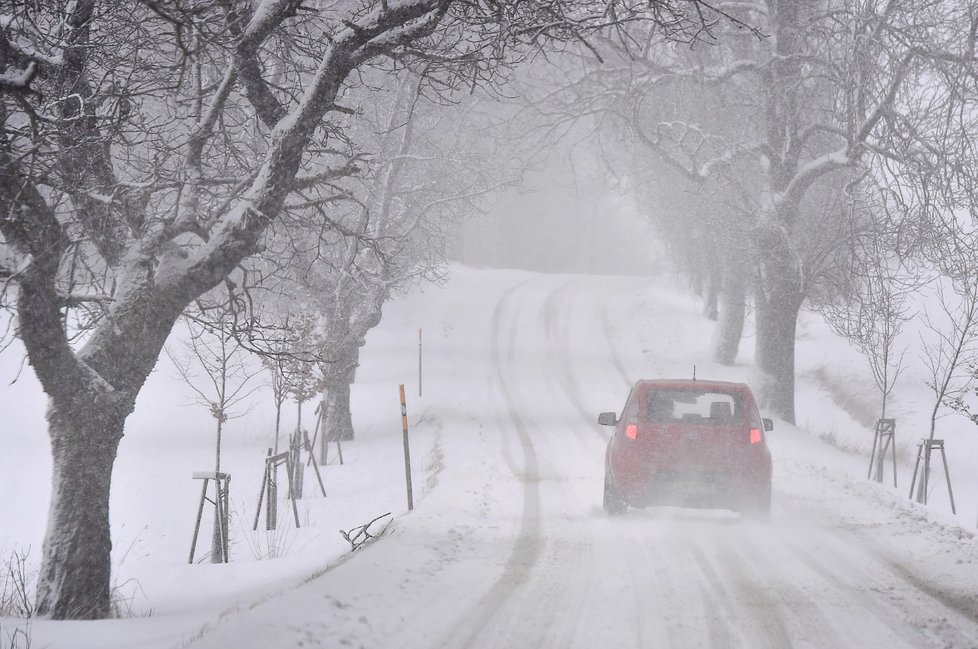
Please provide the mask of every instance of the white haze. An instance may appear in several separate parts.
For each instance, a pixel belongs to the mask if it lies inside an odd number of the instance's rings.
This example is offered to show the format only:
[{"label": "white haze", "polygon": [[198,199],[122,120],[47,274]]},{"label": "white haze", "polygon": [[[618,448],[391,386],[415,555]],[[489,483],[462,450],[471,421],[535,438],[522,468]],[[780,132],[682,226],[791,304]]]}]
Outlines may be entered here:
[{"label": "white haze", "polygon": [[[389,305],[383,323],[369,334],[352,397],[358,438],[344,446],[345,464],[323,467],[328,497],[322,499],[308,470],[296,531],[283,504],[278,534],[251,531],[265,451],[271,443],[271,398],[261,394],[252,413],[226,426],[224,464],[232,475],[232,564],[186,564],[200,484],[190,476],[213,462],[213,423],[202,408],[181,405],[190,399],[164,358],[141,395],[116,462],[112,494],[113,566],[122,619],[93,622],[32,621],[33,647],[69,648],[190,647],[648,647],[967,647],[978,643],[973,607],[978,557],[972,533],[978,500],[969,479],[978,467],[969,421],[944,420],[959,516],[951,516],[939,471],[928,508],[907,501],[909,462],[927,397],[911,371],[899,386],[900,488],[865,481],[870,431],[858,421],[861,409],[872,413],[874,397],[860,358],[814,318],[804,315],[799,337],[799,428],[778,421],[770,439],[775,464],[773,516],[770,525],[749,525],[728,512],[652,509],[609,520],[600,508],[605,430],[595,424],[597,411],[621,408],[631,381],[640,377],[688,375],[750,381],[753,338],[749,331],[735,368],[712,366],[707,349],[712,324],[701,316],[698,302],[664,275],[639,277],[533,273],[452,266],[448,284],[412,292]],[[29,371],[2,392],[5,424],[0,433],[1,549],[30,549],[35,566],[44,530],[50,474],[41,397]],[[397,384],[407,384],[416,509],[406,512]],[[383,538],[353,555],[337,530],[352,528],[388,511],[395,521]],[[424,339],[423,395],[417,396],[418,328]],[[25,622],[3,618],[0,642]],[[16,355],[4,355],[4,380],[10,380]]]}]

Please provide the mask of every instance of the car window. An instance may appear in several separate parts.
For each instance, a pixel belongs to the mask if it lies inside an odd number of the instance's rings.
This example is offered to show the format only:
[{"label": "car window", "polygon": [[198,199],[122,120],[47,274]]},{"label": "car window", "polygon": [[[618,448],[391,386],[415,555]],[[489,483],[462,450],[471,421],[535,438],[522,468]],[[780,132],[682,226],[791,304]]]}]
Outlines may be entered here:
[{"label": "car window", "polygon": [[739,395],[710,391],[651,389],[647,394],[644,412],[644,417],[647,421],[655,423],[684,422],[708,425],[721,425],[742,419],[742,404]]},{"label": "car window", "polygon": [[636,423],[638,419],[639,409],[638,398],[633,399],[631,394],[626,402],[626,405],[622,413],[621,420],[627,423]]}]

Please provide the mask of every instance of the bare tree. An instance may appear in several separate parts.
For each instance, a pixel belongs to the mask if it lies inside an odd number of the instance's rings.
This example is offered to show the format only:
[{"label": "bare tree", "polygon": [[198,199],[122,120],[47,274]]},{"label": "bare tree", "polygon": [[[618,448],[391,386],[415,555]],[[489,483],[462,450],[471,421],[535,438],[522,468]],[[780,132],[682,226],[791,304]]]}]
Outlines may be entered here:
[{"label": "bare tree", "polygon": [[949,217],[944,228],[931,242],[931,250],[940,274],[936,282],[937,313],[924,308],[923,319],[928,337],[921,340],[921,359],[927,371],[925,382],[934,394],[934,403],[930,414],[928,439],[934,439],[937,420],[945,407],[967,414],[968,409],[964,397],[972,387],[975,377],[971,369],[978,354],[978,286],[975,279],[978,275],[978,259],[974,232],[964,230],[954,217]]},{"label": "bare tree", "polygon": [[[189,386],[195,395],[195,402],[207,407],[215,421],[214,511],[211,562],[221,562],[226,558],[228,543],[228,513],[224,507],[227,497],[222,491],[222,481],[216,477],[221,473],[221,454],[224,425],[230,420],[243,416],[251,409],[251,405],[239,409],[258,387],[252,380],[259,373],[259,368],[249,364],[243,356],[243,350],[230,331],[230,327],[222,326],[215,328],[187,320],[188,337],[182,343],[183,353],[168,346],[164,348],[184,383]],[[203,376],[197,373],[198,368],[203,371]]]},{"label": "bare tree", "polygon": [[359,69],[427,62],[444,88],[489,81],[497,65],[538,44],[581,37],[609,24],[651,19],[676,35],[701,27],[698,2],[609,3],[551,2],[464,3],[451,0],[382,0],[326,8],[310,7],[297,0],[269,0],[258,5],[227,2],[162,3],[138,0],[119,2],[41,0],[3,5],[0,20],[0,232],[14,255],[1,271],[15,304],[19,335],[50,402],[48,420],[54,458],[52,499],[38,587],[38,613],[56,618],[102,618],[109,612],[110,542],[108,507],[111,473],[126,419],[174,324],[189,303],[227,278],[242,260],[256,253],[266,228],[298,204],[327,203],[333,194],[329,181],[356,173],[357,144],[345,137],[338,117],[356,111],[343,103]]},{"label": "bare tree", "polygon": [[[190,387],[195,395],[194,402],[206,406],[216,423],[215,472],[221,472],[221,447],[223,426],[227,421],[246,415],[252,406],[238,409],[259,387],[252,382],[259,370],[247,362],[243,350],[236,339],[224,328],[215,329],[189,320],[187,324],[188,337],[180,343],[184,351],[178,351],[171,346],[166,346],[165,351],[177,370],[183,382]],[[198,373],[197,368],[203,371],[203,377]]]},{"label": "bare tree", "polygon": [[893,218],[886,213],[885,196],[875,199],[868,188],[849,186],[849,208],[841,243],[829,246],[834,258],[829,263],[831,270],[825,274],[827,281],[820,293],[812,296],[813,305],[835,332],[850,341],[866,359],[881,399],[879,419],[886,418],[889,398],[895,383],[905,368],[906,347],[898,348],[898,339],[905,325],[914,315],[910,298],[926,283],[920,269],[914,267],[914,261],[903,256]]},{"label": "bare tree", "polygon": [[[268,309],[255,320],[275,321],[301,314],[311,324],[291,354],[295,355],[302,349],[303,362],[312,362],[318,371],[317,384],[323,395],[323,454],[329,439],[353,439],[354,433],[351,407],[351,387],[367,333],[380,322],[383,306],[394,293],[415,282],[441,280],[448,225],[477,208],[476,201],[516,176],[504,159],[495,164],[486,148],[493,142],[475,132],[481,121],[471,113],[485,97],[458,97],[449,105],[422,93],[427,80],[424,72],[404,71],[389,80],[368,75],[368,85],[376,89],[370,107],[363,110],[359,130],[372,151],[366,176],[343,184],[343,203],[334,205],[329,216],[336,232],[323,232],[312,219],[283,221],[265,240],[274,263],[275,286],[266,279],[251,293],[289,295],[289,299],[259,299],[264,304],[277,303],[281,309]],[[266,266],[267,252],[254,263]],[[261,332],[264,324],[252,325]]]},{"label": "bare tree", "polygon": [[726,198],[713,202],[724,232],[738,232],[749,249],[730,246],[736,260],[747,256],[757,324],[755,360],[763,403],[786,420],[794,421],[794,356],[797,316],[803,304],[824,279],[825,261],[839,258],[828,247],[851,245],[824,221],[843,225],[845,213],[837,205],[852,177],[870,171],[912,193],[924,191],[924,175],[932,192],[944,191],[954,183],[975,184],[974,111],[965,108],[974,82],[974,33],[978,15],[970,3],[911,2],[907,0],[851,2],[792,0],[722,3],[740,19],[757,26],[768,38],[725,32],[717,47],[686,51],[669,43],[658,45],[654,34],[636,30],[632,41],[602,41],[596,46],[602,61],[583,59],[577,80],[556,92],[576,98],[561,102],[560,120],[597,116],[625,130],[649,154],[693,187],[717,186]]},{"label": "bare tree", "polygon": [[[270,385],[275,409],[275,425],[273,445],[273,454],[278,455],[280,442],[282,408],[286,400],[296,391],[298,384],[306,378],[309,372],[308,366],[314,362],[312,354],[308,350],[313,329],[312,319],[302,314],[287,313],[283,320],[282,331],[286,333],[286,337],[275,339],[271,348],[250,346],[251,350],[256,352],[261,357],[263,366],[271,373]],[[244,338],[253,344],[256,327],[253,320],[249,325]]]}]

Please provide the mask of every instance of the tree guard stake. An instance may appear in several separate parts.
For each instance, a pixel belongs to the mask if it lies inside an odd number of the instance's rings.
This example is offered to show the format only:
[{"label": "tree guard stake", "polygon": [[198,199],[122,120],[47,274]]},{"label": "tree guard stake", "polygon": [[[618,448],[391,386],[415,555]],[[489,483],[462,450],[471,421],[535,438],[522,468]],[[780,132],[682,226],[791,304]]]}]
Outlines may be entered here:
[{"label": "tree guard stake", "polygon": [[405,467],[406,483],[408,507],[409,511],[413,511],[413,498],[411,472],[407,414],[406,405],[405,388],[404,384],[400,384],[399,387],[401,411]]}]

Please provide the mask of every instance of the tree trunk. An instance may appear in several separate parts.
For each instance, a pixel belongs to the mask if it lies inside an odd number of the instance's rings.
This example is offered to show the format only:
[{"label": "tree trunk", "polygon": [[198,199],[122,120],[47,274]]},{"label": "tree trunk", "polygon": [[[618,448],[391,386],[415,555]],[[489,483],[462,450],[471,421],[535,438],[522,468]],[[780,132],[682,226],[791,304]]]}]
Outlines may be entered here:
[{"label": "tree trunk", "polygon": [[58,619],[98,619],[107,617],[110,612],[111,541],[109,519],[109,502],[112,467],[123,432],[124,416],[119,416],[118,409],[95,402],[86,407],[76,407],[61,414],[53,404],[48,415],[53,458],[53,480],[50,510],[37,589],[37,614]]},{"label": "tree trunk", "polygon": [[216,434],[214,496],[214,515],[212,535],[211,555],[210,559],[211,563],[223,563],[225,559],[224,544],[226,533],[226,526],[225,513],[222,507],[222,482],[220,478],[221,468],[221,451],[223,424],[221,417],[223,417],[223,411],[221,411],[217,419]]},{"label": "tree trunk", "polygon": [[113,465],[126,420],[145,379],[152,370],[168,334],[183,305],[151,291],[137,281],[140,268],[148,267],[151,261],[139,256],[127,265],[128,277],[134,281],[120,283],[109,316],[96,328],[82,350],[74,353],[67,341],[58,309],[61,303],[53,288],[54,272],[41,277],[42,264],[37,259],[31,268],[38,276],[26,274],[18,300],[19,331],[39,380],[50,399],[47,418],[52,448],[52,494],[36,596],[38,614],[56,619],[99,619],[110,614],[111,545],[109,511],[109,496]]},{"label": "tree trunk", "polygon": [[352,416],[350,400],[351,394],[351,385],[348,379],[340,379],[328,386],[326,392],[326,427],[331,440],[339,439],[345,441],[354,439],[354,432],[352,422]]},{"label": "tree trunk", "polygon": [[785,286],[785,282],[772,279],[774,289],[769,296],[757,295],[757,338],[755,352],[755,366],[759,373],[761,383],[759,387],[761,406],[770,409],[777,416],[790,423],[795,424],[794,386],[795,382],[795,340],[797,319],[802,301],[798,295]]},{"label": "tree trunk", "polygon": [[334,367],[332,372],[324,372],[324,405],[321,455],[321,462],[326,463],[328,443],[335,440],[348,441],[354,439],[354,429],[352,424],[351,389],[359,356],[359,346],[352,351],[352,356],[342,355],[342,367]]},{"label": "tree trunk", "polygon": [[730,265],[723,275],[719,297],[719,315],[714,335],[713,354],[714,360],[721,365],[730,366],[735,363],[743,333],[745,313],[746,293],[746,279],[744,269],[739,265]]},{"label": "tree trunk", "polygon": [[720,271],[711,267],[706,278],[706,284],[704,298],[703,313],[710,321],[718,321],[720,295],[722,288],[722,280]]}]

